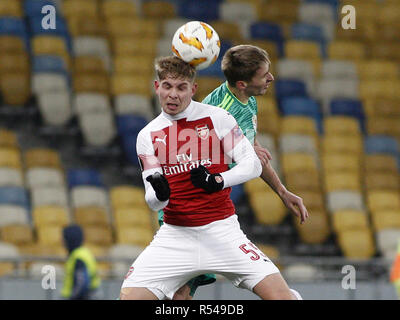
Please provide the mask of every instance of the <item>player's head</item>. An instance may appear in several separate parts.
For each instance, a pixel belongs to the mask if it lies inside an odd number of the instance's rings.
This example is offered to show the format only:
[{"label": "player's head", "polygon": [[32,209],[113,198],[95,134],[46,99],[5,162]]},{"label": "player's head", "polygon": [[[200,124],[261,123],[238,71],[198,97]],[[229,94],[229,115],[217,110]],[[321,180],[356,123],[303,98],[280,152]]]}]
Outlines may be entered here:
[{"label": "player's head", "polygon": [[270,65],[271,63],[267,52],[261,48],[251,45],[239,45],[231,48],[224,54],[221,65],[221,68],[230,86],[238,89],[244,92],[248,96],[264,95],[269,85],[274,79],[273,75],[270,72]]},{"label": "player's head", "polygon": [[157,58],[155,62],[155,69],[157,78],[155,81],[155,89],[159,99],[162,108],[167,114],[174,115],[180,113],[190,104],[192,98],[196,91],[197,85],[194,81],[195,80],[196,72],[195,68],[181,59],[174,56]]}]

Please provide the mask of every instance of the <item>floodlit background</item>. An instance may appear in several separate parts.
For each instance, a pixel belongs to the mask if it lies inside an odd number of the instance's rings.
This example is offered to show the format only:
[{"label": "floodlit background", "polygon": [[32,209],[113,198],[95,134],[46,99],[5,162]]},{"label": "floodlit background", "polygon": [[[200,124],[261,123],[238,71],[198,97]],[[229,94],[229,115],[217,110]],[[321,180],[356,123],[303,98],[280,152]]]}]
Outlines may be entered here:
[{"label": "floodlit background", "polygon": [[[135,149],[137,133],[160,111],[152,87],[154,57],[169,54],[172,36],[178,27],[190,20],[203,20],[214,27],[221,39],[220,59],[230,46],[246,43],[258,45],[269,52],[275,81],[266,96],[258,97],[258,139],[273,155],[272,164],[288,188],[303,198],[311,216],[303,226],[289,213],[275,193],[260,179],[233,188],[232,195],[243,230],[278,266],[291,287],[297,289],[305,299],[397,299],[389,280],[389,273],[400,235],[399,151],[400,133],[400,0],[241,0],[150,0],[0,0],[0,299],[58,299],[66,253],[61,241],[61,228],[69,222],[79,223],[84,229],[87,244],[98,257],[105,300],[118,298],[121,282],[131,263],[150,241],[157,228],[156,213],[150,212],[144,201],[143,187]],[[216,283],[199,289],[195,299],[257,299],[254,294],[234,288],[222,277]],[[199,100],[224,81],[219,58],[214,65],[198,73],[199,89],[195,99]],[[52,265],[56,271],[56,289],[43,290],[43,265]],[[356,29],[342,29],[342,20],[351,21],[341,11],[344,4],[353,5],[356,11]],[[56,7],[56,29],[43,29],[43,19],[51,26],[51,11],[41,12],[46,4]]]}]

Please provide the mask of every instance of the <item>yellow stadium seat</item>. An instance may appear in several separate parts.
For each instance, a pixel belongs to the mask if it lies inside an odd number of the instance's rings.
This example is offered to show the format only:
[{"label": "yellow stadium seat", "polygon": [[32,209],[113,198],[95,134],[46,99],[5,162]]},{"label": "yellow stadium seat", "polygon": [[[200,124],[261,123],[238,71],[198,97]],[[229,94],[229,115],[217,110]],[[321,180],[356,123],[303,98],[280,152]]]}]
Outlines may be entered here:
[{"label": "yellow stadium seat", "polygon": [[378,40],[378,35],[380,34],[377,29],[377,25],[375,21],[369,20],[365,20],[361,23],[357,23],[356,29],[351,29],[350,33],[348,29],[344,29],[340,23],[336,25],[335,39],[342,41],[353,41],[357,42],[362,41],[367,42],[374,41]]},{"label": "yellow stadium seat", "polygon": [[325,135],[322,139],[322,149],[323,153],[345,153],[352,154],[361,155],[363,151],[363,143],[361,137],[357,136],[347,136]]},{"label": "yellow stadium seat", "polygon": [[286,2],[270,1],[263,4],[257,7],[258,20],[271,22],[278,23],[290,23],[292,24],[298,20],[299,3],[294,1]]},{"label": "yellow stadium seat", "polygon": [[145,193],[143,188],[136,187],[127,185],[118,185],[120,186],[115,186],[111,188],[110,193],[110,197],[111,205],[114,210],[121,208],[127,208],[134,207],[138,208],[143,207],[147,208],[147,205],[145,201]]},{"label": "yellow stadium seat", "polygon": [[60,156],[58,151],[52,149],[40,148],[33,148],[25,151],[24,155],[25,163],[27,169],[35,167],[48,167],[52,168],[61,169],[62,167]]},{"label": "yellow stadium seat", "polygon": [[400,210],[400,196],[397,191],[375,190],[370,190],[372,191],[367,191],[366,196],[367,203],[368,207],[371,212],[385,210]]},{"label": "yellow stadium seat", "polygon": [[338,243],[345,257],[351,259],[369,259],[374,255],[376,250],[375,245],[371,231],[368,227],[364,229],[350,230],[342,231],[338,233]]},{"label": "yellow stadium seat", "polygon": [[300,224],[299,218],[292,214],[292,217],[295,227],[302,242],[309,244],[320,244],[326,241],[329,236],[331,232],[329,224],[329,220],[327,214],[323,211],[314,210],[309,213],[309,217],[304,224]]},{"label": "yellow stadium seat", "polygon": [[400,133],[399,118],[387,117],[376,117],[372,118],[368,118],[366,122],[366,126],[367,132],[370,135],[383,135],[396,136],[400,136]]},{"label": "yellow stadium seat", "polygon": [[369,174],[370,173],[378,173],[378,172],[382,173],[386,172],[395,175],[397,175],[399,171],[398,172],[397,162],[395,157],[387,154],[366,154],[365,157],[365,172]]},{"label": "yellow stadium seat", "polygon": [[110,226],[103,226],[97,225],[99,226],[82,226],[85,242],[85,243],[90,244],[102,246],[106,246],[104,247],[111,246],[113,243],[113,237],[112,230]]},{"label": "yellow stadium seat", "polygon": [[281,118],[281,134],[299,134],[308,135],[316,137],[318,136],[316,125],[314,120],[309,117],[301,116],[285,116]]},{"label": "yellow stadium seat", "polygon": [[126,17],[131,19],[136,17],[137,15],[137,11],[134,3],[129,1],[119,0],[108,0],[106,1],[102,1],[101,4],[101,12],[103,16],[107,19],[111,17]]},{"label": "yellow stadium seat", "polygon": [[322,154],[322,159],[323,169],[325,173],[344,172],[353,172],[359,174],[360,172],[360,166],[359,157],[351,154],[333,153]]},{"label": "yellow stadium seat", "polygon": [[286,153],[282,154],[282,166],[284,174],[290,174],[291,172],[308,171],[318,171],[317,165],[314,158],[311,154],[305,153],[295,152],[293,153]]},{"label": "yellow stadium seat", "polygon": [[154,0],[152,1],[147,1],[142,3],[142,8],[141,12],[145,18],[156,19],[170,19],[176,17],[176,11],[174,6],[173,3],[166,1]]},{"label": "yellow stadium seat", "polygon": [[147,208],[141,208],[131,207],[129,208],[119,208],[114,211],[114,219],[117,229],[127,226],[139,227],[152,228],[150,216],[149,215],[151,214]]},{"label": "yellow stadium seat", "polygon": [[112,48],[115,56],[134,55],[146,55],[150,56],[155,57],[157,52],[157,39],[148,39],[144,42],[139,39],[133,39],[130,37],[120,37],[112,39]]},{"label": "yellow stadium seat", "polygon": [[28,54],[25,52],[22,52],[18,53],[12,53],[0,54],[0,73],[10,72],[17,71],[24,73],[29,73],[30,71],[30,66]]},{"label": "yellow stadium seat", "polygon": [[106,21],[106,27],[108,33],[111,38],[116,37],[130,37],[140,39],[151,39],[158,38],[160,33],[158,22],[151,19],[147,19],[137,18],[133,19],[128,17],[109,17]]},{"label": "yellow stadium seat", "polygon": [[116,229],[117,244],[127,244],[145,247],[152,241],[154,235],[153,231],[147,228],[139,227],[133,227],[123,227]]},{"label": "yellow stadium seat", "polygon": [[13,263],[9,262],[0,262],[0,277],[1,277],[13,274],[15,271],[16,273],[15,265]]},{"label": "yellow stadium seat", "polygon": [[152,83],[153,77],[144,77],[140,75],[120,74],[115,74],[111,76],[111,91],[112,95],[129,94],[137,94],[142,95],[146,97],[151,97],[153,93],[152,87]]},{"label": "yellow stadium seat", "polygon": [[366,58],[366,49],[363,43],[359,42],[341,41],[337,40],[329,43],[327,50],[330,59],[346,60],[358,60]]},{"label": "yellow stadium seat", "polygon": [[381,39],[377,39],[381,41],[372,42],[369,47],[369,55],[375,59],[386,59],[390,60],[397,61],[400,59],[400,47],[397,43],[393,42],[388,42],[382,41]]},{"label": "yellow stadium seat", "polygon": [[371,75],[373,75],[373,79],[399,79],[400,75],[397,64],[394,62],[383,60],[378,59],[370,60],[369,59],[357,62],[357,67],[358,75],[361,81],[371,79]]},{"label": "yellow stadium seat", "polygon": [[36,228],[37,240],[38,238],[38,244],[42,245],[53,246],[55,247],[64,245],[63,244],[62,235],[62,231],[63,227],[54,225],[45,225]]},{"label": "yellow stadium seat", "polygon": [[393,23],[399,22],[400,18],[400,7],[398,3],[383,3],[383,4],[379,6],[378,14],[376,15],[376,19],[379,24],[384,25],[393,25]]},{"label": "yellow stadium seat", "polygon": [[268,225],[276,225],[281,223],[287,214],[286,208],[280,198],[274,193],[261,191],[259,192],[252,193],[249,197],[250,206],[254,212],[257,222],[261,224]]},{"label": "yellow stadium seat", "polygon": [[0,233],[1,237],[1,241],[6,242],[8,242],[18,246],[31,243],[34,242],[34,238],[33,231],[31,226],[27,224],[12,224],[1,227]]},{"label": "yellow stadium seat", "polygon": [[239,25],[237,23],[229,21],[217,20],[213,20],[210,24],[218,34],[220,39],[224,39],[235,42],[236,41],[243,43],[243,37],[241,33]]},{"label": "yellow stadium seat", "polygon": [[15,71],[11,72],[6,72],[0,75],[0,92],[3,98],[3,103],[7,105],[11,105],[18,106],[24,105],[28,102],[32,95],[31,88],[30,75],[27,71],[26,73],[21,73],[21,71]]},{"label": "yellow stadium seat", "polygon": [[359,123],[354,117],[346,116],[341,116],[328,116],[324,117],[323,122],[324,131],[325,135],[351,135],[360,136],[361,134]]},{"label": "yellow stadium seat", "polygon": [[289,40],[285,42],[285,54],[287,58],[296,59],[305,59],[320,58],[321,56],[320,48],[318,44],[317,43],[313,41],[297,40]]},{"label": "yellow stadium seat", "polygon": [[369,227],[369,221],[367,213],[362,211],[349,209],[343,209],[333,212],[331,216],[332,220],[332,226],[334,231],[338,233],[339,232],[349,230],[364,229]]},{"label": "yellow stadium seat", "polygon": [[279,249],[276,247],[271,245],[260,243],[256,242],[258,243],[255,243],[256,247],[270,259],[274,261],[275,260],[279,258],[280,254]]},{"label": "yellow stadium seat", "polygon": [[4,147],[17,148],[19,147],[18,144],[17,136],[15,132],[10,130],[0,128],[0,147]]},{"label": "yellow stadium seat", "polygon": [[380,38],[380,40],[388,42],[393,42],[397,41],[398,37],[398,32],[396,31],[400,29],[400,25],[399,21],[396,21],[389,24],[378,24],[377,29],[378,27]]},{"label": "yellow stadium seat", "polygon": [[123,55],[114,57],[114,72],[118,74],[124,73],[128,74],[141,75],[145,75],[152,76],[154,69],[153,62],[154,64],[154,57],[147,55],[139,55]]},{"label": "yellow stadium seat", "polygon": [[286,184],[289,189],[294,191],[305,190],[317,191],[322,189],[319,175],[319,171],[315,170],[311,170],[305,171],[300,170],[298,171],[293,171],[286,173],[284,173],[285,179]]},{"label": "yellow stadium seat", "polygon": [[75,222],[80,225],[85,226],[107,226],[109,223],[107,215],[107,213],[104,209],[104,208],[93,206],[86,206],[82,207],[79,207],[75,208],[74,213]]},{"label": "yellow stadium seat", "polygon": [[12,168],[21,169],[22,168],[21,155],[19,151],[15,148],[7,147],[0,147],[0,167],[8,167]]},{"label": "yellow stadium seat", "polygon": [[109,75],[105,74],[81,73],[79,74],[75,74],[73,78],[73,83],[74,91],[78,93],[82,92],[89,93],[89,92],[96,93],[104,94],[109,95]]},{"label": "yellow stadium seat", "polygon": [[275,137],[277,137],[280,131],[280,126],[281,120],[278,109],[277,104],[275,99],[271,97],[257,97],[258,108],[257,123],[257,129],[259,132],[272,134]]},{"label": "yellow stadium seat", "polygon": [[243,44],[247,44],[257,46],[263,49],[268,53],[270,60],[276,61],[278,59],[279,55],[279,50],[276,43],[272,41],[257,39],[246,39],[245,42],[236,42],[235,45]]},{"label": "yellow stadium seat", "polygon": [[83,1],[79,0],[64,0],[62,3],[62,11],[65,17],[66,17],[68,21],[69,19],[81,16],[82,17],[95,17],[99,15],[99,8],[98,1],[94,0],[87,0]]},{"label": "yellow stadium seat", "polygon": [[373,225],[375,231],[380,231],[384,229],[400,229],[400,210],[385,210],[381,211],[377,211],[371,212],[372,221]]},{"label": "yellow stadium seat", "polygon": [[106,27],[103,25],[104,23],[102,18],[95,16],[73,16],[67,20],[67,25],[68,23],[68,28],[72,36],[76,37],[77,36],[97,36],[104,37],[106,33]]},{"label": "yellow stadium seat", "polygon": [[381,80],[365,80],[360,82],[359,86],[359,90],[360,98],[363,99],[375,98],[384,99],[390,99],[396,96],[400,89],[400,80],[394,80],[385,79]]},{"label": "yellow stadium seat", "polygon": [[371,98],[363,99],[362,104],[363,102],[363,108],[366,114],[367,119],[379,116],[386,117],[392,117],[396,118],[400,117],[400,108],[398,108],[398,101],[394,98],[387,99],[375,98]]},{"label": "yellow stadium seat", "polygon": [[398,174],[394,174],[391,172],[370,172],[365,175],[365,186],[367,190],[391,190],[395,191],[395,190],[399,191],[400,189],[400,179]]},{"label": "yellow stadium seat", "polygon": [[8,35],[0,35],[0,55],[6,53],[18,53],[25,52],[25,45],[22,39],[22,38],[16,36]]},{"label": "yellow stadium seat", "polygon": [[302,198],[303,202],[307,209],[309,211],[313,212],[314,210],[317,211],[324,211],[324,199],[322,191],[320,189],[316,190],[310,190],[300,189],[295,191],[295,192],[298,196]]},{"label": "yellow stadium seat", "polygon": [[[55,244],[32,243],[28,244],[19,246],[20,253],[23,254],[31,256],[42,257],[52,257],[52,256],[56,257],[65,258],[66,257],[68,253],[66,248],[64,247],[62,243],[57,243]],[[62,231],[60,228],[60,237],[62,237]]]},{"label": "yellow stadium seat", "polygon": [[21,3],[20,1],[14,1],[0,0],[0,17],[6,16],[9,17],[13,17],[20,18],[23,16],[23,12],[22,8]]},{"label": "yellow stadium seat", "polygon": [[361,192],[361,186],[360,175],[356,172],[326,172],[324,175],[324,181],[325,191],[328,192],[348,190]]},{"label": "yellow stadium seat", "polygon": [[247,194],[255,193],[256,192],[260,191],[267,192],[272,191],[266,183],[261,178],[258,178],[247,181],[245,184],[244,182],[244,189]]},{"label": "yellow stadium seat", "polygon": [[32,38],[32,48],[33,54],[38,55],[44,54],[64,56],[68,54],[67,46],[64,38],[56,36],[46,35],[37,35]]},{"label": "yellow stadium seat", "polygon": [[104,66],[104,61],[98,56],[90,55],[84,56],[86,55],[82,55],[80,56],[76,56],[73,61],[74,65],[74,73],[106,73],[107,71],[105,64]]},{"label": "yellow stadium seat", "polygon": [[44,206],[39,206],[34,208],[32,213],[34,225],[39,228],[49,226],[58,226],[63,227],[67,225],[69,221],[68,213],[64,207],[49,205]]},{"label": "yellow stadium seat", "polygon": [[198,87],[195,95],[195,99],[198,101],[202,101],[210,92],[222,84],[224,80],[218,77],[206,76],[198,76],[196,80]]}]

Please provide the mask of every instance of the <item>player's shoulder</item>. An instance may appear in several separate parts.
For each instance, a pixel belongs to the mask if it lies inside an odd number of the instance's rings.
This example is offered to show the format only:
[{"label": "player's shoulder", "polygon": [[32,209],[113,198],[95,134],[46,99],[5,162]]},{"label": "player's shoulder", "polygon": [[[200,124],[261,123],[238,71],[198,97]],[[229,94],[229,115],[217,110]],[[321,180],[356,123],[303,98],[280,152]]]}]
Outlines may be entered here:
[{"label": "player's shoulder", "polygon": [[199,117],[200,116],[209,116],[213,118],[222,118],[226,117],[230,115],[230,113],[225,110],[213,105],[201,102],[193,101],[196,105],[196,110],[198,110]]},{"label": "player's shoulder", "polygon": [[138,137],[142,138],[144,137],[151,132],[160,130],[164,127],[166,126],[165,120],[160,113],[160,115],[159,115],[148,123],[147,124],[147,125],[140,130],[138,134]]}]

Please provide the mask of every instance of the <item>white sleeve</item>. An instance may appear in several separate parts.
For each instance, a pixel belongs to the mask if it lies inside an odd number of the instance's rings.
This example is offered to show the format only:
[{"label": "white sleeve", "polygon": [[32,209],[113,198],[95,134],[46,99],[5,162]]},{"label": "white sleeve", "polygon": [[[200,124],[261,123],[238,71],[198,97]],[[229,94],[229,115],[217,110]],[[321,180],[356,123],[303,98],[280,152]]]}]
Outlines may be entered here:
[{"label": "white sleeve", "polygon": [[152,186],[146,179],[149,176],[156,172],[163,174],[161,166],[157,158],[154,153],[154,149],[152,145],[150,135],[145,133],[144,131],[141,131],[137,138],[137,142],[136,146],[138,158],[142,171],[142,177],[145,188],[145,199],[147,203],[151,210],[156,211],[164,208],[168,204],[169,200],[165,201],[161,201],[157,198],[154,190]]},{"label": "white sleeve", "polygon": [[[235,185],[240,184],[260,176],[262,172],[261,162],[255,152],[253,147],[249,141],[244,135],[233,116],[227,113],[223,120],[223,127],[219,132],[223,134],[222,138],[224,150],[224,153],[236,163],[236,166],[227,171],[220,173],[224,180],[224,188],[230,187]],[[222,126],[222,122],[220,121],[220,125]]]}]

